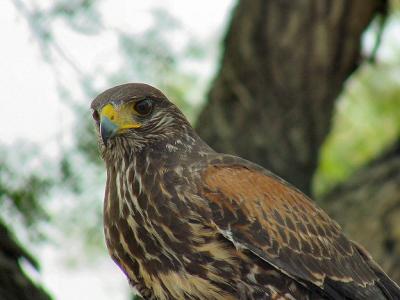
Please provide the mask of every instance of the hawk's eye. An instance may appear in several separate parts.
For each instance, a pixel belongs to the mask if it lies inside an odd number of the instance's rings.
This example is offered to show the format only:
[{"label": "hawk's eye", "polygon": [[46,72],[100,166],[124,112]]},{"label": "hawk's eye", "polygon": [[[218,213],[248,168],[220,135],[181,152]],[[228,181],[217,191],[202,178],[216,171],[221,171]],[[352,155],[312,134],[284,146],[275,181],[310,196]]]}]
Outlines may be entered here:
[{"label": "hawk's eye", "polygon": [[135,104],[134,108],[137,113],[142,116],[148,115],[152,110],[153,106],[153,104],[151,100],[149,99],[145,99],[135,103]]}]

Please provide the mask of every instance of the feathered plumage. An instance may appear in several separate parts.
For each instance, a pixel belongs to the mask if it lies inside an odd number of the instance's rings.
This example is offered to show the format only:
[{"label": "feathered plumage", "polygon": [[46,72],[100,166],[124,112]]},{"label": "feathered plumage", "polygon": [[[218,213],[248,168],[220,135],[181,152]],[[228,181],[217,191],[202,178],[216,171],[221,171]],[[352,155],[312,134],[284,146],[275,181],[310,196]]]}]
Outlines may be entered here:
[{"label": "feathered plumage", "polygon": [[379,267],[367,252],[344,236],[340,227],[302,193],[281,179],[261,167],[240,158],[215,152],[199,138],[181,112],[159,90],[144,84],[127,84],[109,89],[97,97],[92,104],[93,114],[98,130],[101,152],[107,168],[107,179],[104,207],[104,228],[107,245],[111,256],[144,298],[151,299],[400,299],[400,289]]}]

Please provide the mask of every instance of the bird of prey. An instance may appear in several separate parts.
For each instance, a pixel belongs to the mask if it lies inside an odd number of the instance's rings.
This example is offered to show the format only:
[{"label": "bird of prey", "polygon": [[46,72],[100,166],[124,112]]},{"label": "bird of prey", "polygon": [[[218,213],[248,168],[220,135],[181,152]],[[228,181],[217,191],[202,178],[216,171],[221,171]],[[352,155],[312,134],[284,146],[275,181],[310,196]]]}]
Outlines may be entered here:
[{"label": "bird of prey", "polygon": [[376,299],[400,299],[400,289],[382,270],[362,247],[346,238],[338,224],[301,192],[277,176],[257,165],[238,157],[215,152],[196,133],[179,109],[160,90],[145,84],[132,83],[113,87],[96,97],[91,105],[99,139],[100,150],[107,170],[104,206],[104,231],[109,254],[145,299]]}]

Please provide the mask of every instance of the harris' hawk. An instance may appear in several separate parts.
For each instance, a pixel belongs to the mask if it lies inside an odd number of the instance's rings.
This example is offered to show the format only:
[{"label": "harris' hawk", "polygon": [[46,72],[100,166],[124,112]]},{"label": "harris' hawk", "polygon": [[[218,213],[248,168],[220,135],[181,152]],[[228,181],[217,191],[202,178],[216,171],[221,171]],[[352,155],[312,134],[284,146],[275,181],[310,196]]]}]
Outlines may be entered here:
[{"label": "harris' hawk", "polygon": [[112,88],[97,96],[91,106],[98,133],[101,154],[106,164],[107,172],[104,207],[104,229],[107,246],[112,258],[145,299],[400,299],[400,289],[382,270],[365,250],[344,236],[340,227],[300,191],[265,169],[241,158],[215,152],[197,135],[182,113],[157,89],[145,84],[131,83]]}]

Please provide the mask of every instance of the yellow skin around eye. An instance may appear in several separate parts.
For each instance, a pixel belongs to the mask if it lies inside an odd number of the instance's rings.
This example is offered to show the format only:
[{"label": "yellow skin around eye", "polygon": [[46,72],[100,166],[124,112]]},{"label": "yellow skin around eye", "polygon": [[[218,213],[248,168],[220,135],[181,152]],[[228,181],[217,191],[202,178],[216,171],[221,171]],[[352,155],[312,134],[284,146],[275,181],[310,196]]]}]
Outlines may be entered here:
[{"label": "yellow skin around eye", "polygon": [[102,109],[100,115],[101,119],[106,118],[111,122],[118,127],[118,131],[125,129],[140,128],[142,124],[133,122],[132,115],[137,115],[132,105],[129,104],[116,107],[111,104],[106,104]]}]

